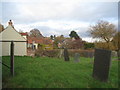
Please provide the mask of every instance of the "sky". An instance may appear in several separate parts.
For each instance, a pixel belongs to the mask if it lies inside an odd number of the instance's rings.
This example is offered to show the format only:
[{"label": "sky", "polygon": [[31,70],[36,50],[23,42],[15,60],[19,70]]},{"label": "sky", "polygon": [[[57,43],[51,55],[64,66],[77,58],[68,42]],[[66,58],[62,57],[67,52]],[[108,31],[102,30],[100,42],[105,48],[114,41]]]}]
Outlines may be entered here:
[{"label": "sky", "polygon": [[89,2],[88,2],[85,0],[84,2],[80,0],[20,0],[2,0],[2,2],[0,4],[0,13],[3,13],[1,14],[0,15],[0,23],[4,25],[5,28],[8,24],[7,22],[11,19],[12,21],[13,19],[14,26],[17,31],[29,32],[32,29],[36,28],[40,30],[40,31],[43,35],[44,36],[57,35],[55,36],[64,35],[65,37],[69,37],[70,32],[73,30],[77,32],[78,34],[82,39],[87,41],[90,42],[94,41],[91,37],[88,32],[89,28],[90,25],[94,25],[99,21],[97,20],[102,20],[110,22],[118,26],[118,0],[102,0],[98,2],[99,1],[93,0],[89,0]]}]

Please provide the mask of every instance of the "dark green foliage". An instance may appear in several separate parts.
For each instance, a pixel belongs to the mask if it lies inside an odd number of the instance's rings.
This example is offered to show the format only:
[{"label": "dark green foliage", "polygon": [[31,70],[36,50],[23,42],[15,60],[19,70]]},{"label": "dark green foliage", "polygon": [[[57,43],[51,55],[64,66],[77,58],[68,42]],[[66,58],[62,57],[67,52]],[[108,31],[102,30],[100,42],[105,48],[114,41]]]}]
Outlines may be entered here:
[{"label": "dark green foliage", "polygon": [[50,36],[51,40],[55,40],[54,39],[53,35]]},{"label": "dark green foliage", "polygon": [[54,35],[54,40],[56,37],[56,35]]},{"label": "dark green foliage", "polygon": [[92,50],[95,46],[94,43],[84,43],[84,49],[88,49],[92,48]]},{"label": "dark green foliage", "polygon": [[72,32],[68,35],[72,38],[79,39],[79,38],[78,34],[74,31],[70,31]]}]

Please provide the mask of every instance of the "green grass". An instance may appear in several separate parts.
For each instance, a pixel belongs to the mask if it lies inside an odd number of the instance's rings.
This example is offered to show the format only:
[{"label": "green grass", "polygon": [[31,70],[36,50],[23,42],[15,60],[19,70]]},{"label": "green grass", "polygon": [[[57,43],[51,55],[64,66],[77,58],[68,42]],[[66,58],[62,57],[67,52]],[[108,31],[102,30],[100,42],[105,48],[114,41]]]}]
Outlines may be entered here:
[{"label": "green grass", "polygon": [[[11,76],[8,68],[4,66],[2,67],[3,69],[3,73],[2,71],[3,77],[3,88],[118,88],[118,62],[117,60],[112,61],[110,72],[109,80],[107,83],[103,82],[101,82],[92,78],[93,64],[92,65],[93,59],[81,57],[81,61],[79,63],[75,63],[72,57],[70,62],[66,62],[62,59],[45,57],[34,57],[36,58],[28,57],[22,57],[16,56],[15,59],[15,76],[13,77]],[[9,57],[3,57],[3,62],[7,64],[9,64]]]}]

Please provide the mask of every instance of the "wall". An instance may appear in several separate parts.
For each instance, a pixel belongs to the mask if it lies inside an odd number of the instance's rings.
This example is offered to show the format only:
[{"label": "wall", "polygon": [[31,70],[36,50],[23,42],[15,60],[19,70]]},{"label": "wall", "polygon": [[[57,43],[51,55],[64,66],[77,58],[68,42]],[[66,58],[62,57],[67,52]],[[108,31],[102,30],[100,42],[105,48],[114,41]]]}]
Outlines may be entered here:
[{"label": "wall", "polygon": [[[22,56],[27,55],[26,42],[14,42],[14,55],[18,56]],[[2,56],[6,56],[10,55],[10,47],[11,43],[9,42],[3,42],[2,45]]]}]

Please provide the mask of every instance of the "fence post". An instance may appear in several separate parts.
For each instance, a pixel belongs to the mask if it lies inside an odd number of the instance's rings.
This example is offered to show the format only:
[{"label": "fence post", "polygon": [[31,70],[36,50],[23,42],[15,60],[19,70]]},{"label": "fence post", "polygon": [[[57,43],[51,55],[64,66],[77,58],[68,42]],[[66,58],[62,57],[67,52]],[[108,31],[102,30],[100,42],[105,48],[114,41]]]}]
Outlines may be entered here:
[{"label": "fence post", "polygon": [[11,45],[10,58],[10,71],[12,76],[14,76],[14,43],[15,42],[11,41]]}]

